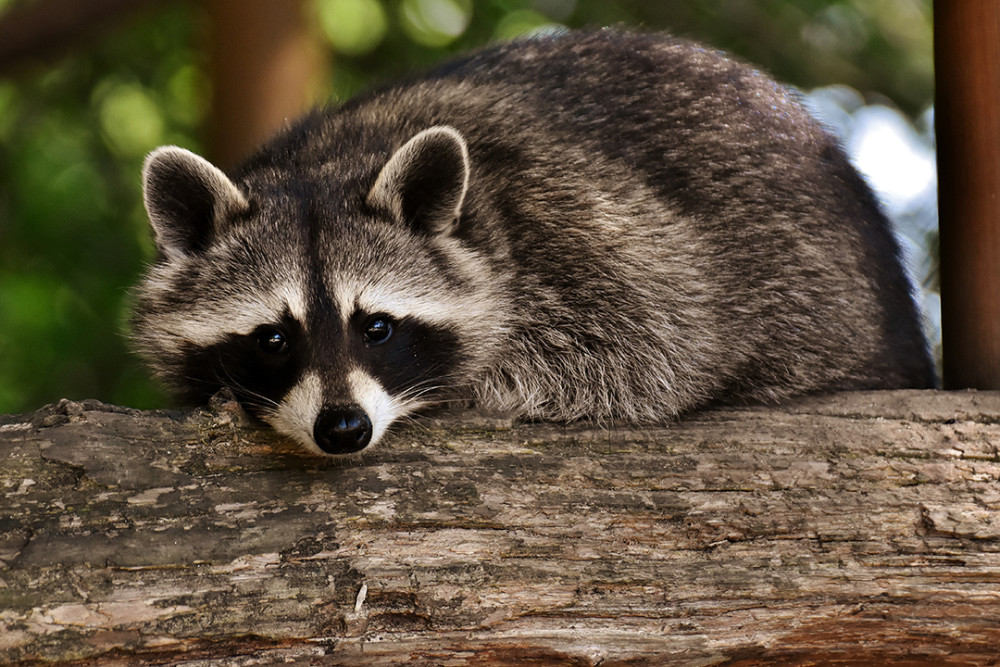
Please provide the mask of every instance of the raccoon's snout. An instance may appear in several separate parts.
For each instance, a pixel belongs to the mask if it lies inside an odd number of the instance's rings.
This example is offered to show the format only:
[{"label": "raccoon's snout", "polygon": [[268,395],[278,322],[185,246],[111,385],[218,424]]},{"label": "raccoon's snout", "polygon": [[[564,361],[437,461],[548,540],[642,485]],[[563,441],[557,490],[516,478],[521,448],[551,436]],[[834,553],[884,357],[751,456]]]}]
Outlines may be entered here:
[{"label": "raccoon's snout", "polygon": [[314,424],[314,439],[320,449],[329,454],[348,454],[358,452],[365,448],[371,440],[373,430],[372,423],[366,412],[356,405],[328,407],[321,411]]}]

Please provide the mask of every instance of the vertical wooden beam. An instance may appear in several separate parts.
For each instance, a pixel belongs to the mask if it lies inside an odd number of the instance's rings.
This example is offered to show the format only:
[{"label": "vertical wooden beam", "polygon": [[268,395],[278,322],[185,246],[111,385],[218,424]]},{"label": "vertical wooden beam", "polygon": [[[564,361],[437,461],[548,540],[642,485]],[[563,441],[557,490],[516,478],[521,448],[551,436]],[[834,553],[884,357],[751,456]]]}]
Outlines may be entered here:
[{"label": "vertical wooden beam", "polygon": [[936,88],[936,121],[939,197],[944,384],[946,388],[1000,389],[1000,2],[996,0],[937,0],[934,4]]},{"label": "vertical wooden beam", "polygon": [[294,118],[315,102],[327,71],[329,59],[318,32],[310,28],[303,0],[268,0],[264,2],[247,2],[243,0],[211,0],[208,4],[210,25],[209,70],[213,85],[213,100],[208,129],[208,147],[211,159],[224,168],[230,167],[289,120]]}]

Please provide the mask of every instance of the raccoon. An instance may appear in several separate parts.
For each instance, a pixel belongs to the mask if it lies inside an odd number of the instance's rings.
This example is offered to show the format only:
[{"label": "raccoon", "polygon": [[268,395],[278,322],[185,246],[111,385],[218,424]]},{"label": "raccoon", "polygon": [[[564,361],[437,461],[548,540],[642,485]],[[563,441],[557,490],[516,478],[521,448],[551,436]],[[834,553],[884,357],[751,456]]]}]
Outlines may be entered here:
[{"label": "raccoon", "polygon": [[525,419],[640,423],[661,422],[714,403],[774,401],[806,392],[933,386],[934,373],[897,243],[873,195],[832,137],[798,105],[793,94],[750,66],[703,46],[666,35],[603,30],[536,37],[483,49],[411,80],[362,95],[337,109],[317,110],[287,127],[228,175],[199,156],[178,147],[160,147],[149,156],[143,170],[144,198],[159,254],[137,291],[133,336],[157,373],[187,401],[202,401],[224,386],[232,390],[247,411],[315,453],[354,454],[381,440],[392,422],[427,406],[472,398],[485,408]]}]

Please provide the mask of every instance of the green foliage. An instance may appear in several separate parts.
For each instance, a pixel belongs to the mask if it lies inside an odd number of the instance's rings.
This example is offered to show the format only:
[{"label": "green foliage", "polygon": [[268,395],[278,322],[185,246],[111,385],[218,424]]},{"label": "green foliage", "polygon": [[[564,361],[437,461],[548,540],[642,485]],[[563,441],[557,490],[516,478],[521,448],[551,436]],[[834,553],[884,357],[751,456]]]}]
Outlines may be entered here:
[{"label": "green foliage", "polygon": [[0,412],[25,410],[62,397],[93,397],[145,407],[166,402],[127,347],[128,291],[152,250],[137,178],[146,152],[164,142],[194,143],[200,117],[200,73],[194,48],[192,14],[186,7],[174,7],[129,31],[113,33],[105,42],[48,67],[38,67],[14,81],[0,82],[0,350]]},{"label": "green foliage", "polygon": [[379,0],[320,0],[313,3],[313,9],[320,27],[331,46],[341,54],[356,56],[368,53],[384,39],[388,26],[388,20],[385,8]]},{"label": "green foliage", "polygon": [[[24,411],[61,397],[94,397],[144,408],[167,404],[127,347],[129,289],[154,253],[140,199],[139,175],[144,154],[158,144],[177,143],[198,150],[198,132],[206,106],[208,85],[198,49],[203,19],[200,4],[176,3],[129,24],[56,63],[33,67],[0,85],[0,412]],[[930,0],[683,0],[656,2],[625,0],[310,0],[315,23],[335,54],[329,97],[342,100],[359,90],[487,42],[551,27],[623,25],[670,30],[733,51],[801,88],[843,82],[867,93],[877,91],[913,114],[929,105],[932,94]]]},{"label": "green foliage", "polygon": [[931,0],[665,0],[658,2],[629,0],[312,0],[330,23],[358,25],[348,8],[378,5],[380,15],[389,18],[373,32],[358,30],[368,38],[364,49],[340,48],[337,39],[329,40],[339,52],[333,93],[340,98],[373,81],[384,79],[493,40],[511,38],[529,31],[557,26],[580,27],[619,25],[668,30],[736,53],[780,78],[804,89],[835,83],[847,84],[867,94],[880,93],[914,116],[929,105],[933,92]]}]

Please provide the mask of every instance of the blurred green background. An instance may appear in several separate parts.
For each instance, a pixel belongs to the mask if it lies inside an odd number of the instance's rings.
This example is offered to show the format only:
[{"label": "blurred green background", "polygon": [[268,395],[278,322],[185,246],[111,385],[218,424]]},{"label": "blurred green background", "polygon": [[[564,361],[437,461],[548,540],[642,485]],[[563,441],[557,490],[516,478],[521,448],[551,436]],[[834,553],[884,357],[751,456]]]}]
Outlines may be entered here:
[{"label": "blurred green background", "polygon": [[[201,2],[164,2],[143,10],[56,58],[0,64],[0,413],[26,411],[60,398],[94,398],[137,407],[162,407],[169,403],[127,347],[129,289],[154,253],[141,202],[139,175],[144,154],[159,144],[175,143],[203,153],[203,132],[212,88],[205,63],[206,13]],[[308,8],[316,28],[329,46],[332,63],[325,97],[339,101],[367,87],[489,41],[507,39],[548,26],[622,25],[667,30],[734,52],[800,89],[843,83],[914,118],[931,106],[933,92],[931,0],[662,0],[657,2],[590,0],[309,0]],[[0,0],[0,20],[23,3]]]}]

